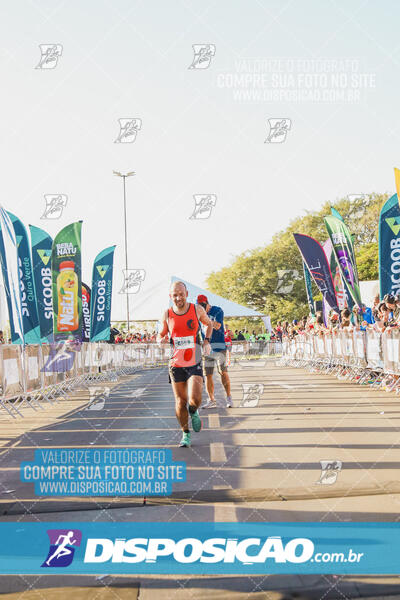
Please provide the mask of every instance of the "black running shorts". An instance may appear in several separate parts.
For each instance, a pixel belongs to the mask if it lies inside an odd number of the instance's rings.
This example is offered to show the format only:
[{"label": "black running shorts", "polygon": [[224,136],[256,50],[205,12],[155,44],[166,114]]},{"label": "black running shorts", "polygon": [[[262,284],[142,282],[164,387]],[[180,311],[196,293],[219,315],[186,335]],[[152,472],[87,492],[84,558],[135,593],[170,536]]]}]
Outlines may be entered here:
[{"label": "black running shorts", "polygon": [[199,376],[203,377],[203,372],[201,363],[192,366],[184,367],[179,367],[169,366],[169,382],[186,382],[192,376]]}]

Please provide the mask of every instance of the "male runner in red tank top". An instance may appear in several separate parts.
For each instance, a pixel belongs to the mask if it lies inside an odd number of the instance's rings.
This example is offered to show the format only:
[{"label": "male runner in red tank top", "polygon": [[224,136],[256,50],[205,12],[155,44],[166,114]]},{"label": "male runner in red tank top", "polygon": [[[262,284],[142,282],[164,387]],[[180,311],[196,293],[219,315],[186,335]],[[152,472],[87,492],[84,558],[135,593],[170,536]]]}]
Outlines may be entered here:
[{"label": "male runner in red tank top", "polygon": [[[198,412],[201,403],[203,383],[202,358],[200,328],[200,321],[207,327],[203,348],[204,354],[208,355],[210,351],[210,339],[212,332],[212,323],[203,307],[187,302],[188,292],[184,282],[174,282],[171,287],[170,296],[173,306],[165,311],[161,319],[161,329],[156,339],[161,344],[172,343],[173,353],[169,363],[169,374],[175,397],[175,407],[177,419],[181,426],[183,434],[180,447],[189,447],[191,442],[191,435],[189,431],[188,416],[191,416],[193,430],[197,432],[201,430],[201,422]],[[189,414],[187,407],[189,401]]]}]

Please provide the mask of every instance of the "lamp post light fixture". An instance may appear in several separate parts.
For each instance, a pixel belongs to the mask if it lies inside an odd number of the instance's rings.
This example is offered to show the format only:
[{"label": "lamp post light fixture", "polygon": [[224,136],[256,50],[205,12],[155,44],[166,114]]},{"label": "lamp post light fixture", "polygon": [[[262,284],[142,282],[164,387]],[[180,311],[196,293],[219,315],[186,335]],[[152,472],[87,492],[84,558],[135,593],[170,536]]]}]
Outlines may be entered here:
[{"label": "lamp post light fixture", "polygon": [[[125,241],[125,264],[126,276],[128,269],[128,252],[127,229],[127,222],[126,199],[126,181],[125,183],[126,178],[135,175],[135,172],[132,171],[125,174],[123,174],[117,171],[113,171],[114,175],[118,176],[123,178],[123,186],[124,208],[124,219]],[[126,302],[127,320],[127,324],[128,332],[129,334],[130,326],[129,303],[129,298],[128,287],[126,287]]]}]

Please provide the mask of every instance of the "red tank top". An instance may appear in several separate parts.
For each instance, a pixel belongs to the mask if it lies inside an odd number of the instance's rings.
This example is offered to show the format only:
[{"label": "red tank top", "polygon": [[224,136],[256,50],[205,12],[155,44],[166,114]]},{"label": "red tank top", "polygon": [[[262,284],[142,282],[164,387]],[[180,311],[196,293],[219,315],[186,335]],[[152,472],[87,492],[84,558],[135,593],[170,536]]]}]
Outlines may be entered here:
[{"label": "red tank top", "polygon": [[187,312],[181,315],[176,314],[171,307],[168,310],[168,327],[173,347],[173,353],[170,362],[171,366],[178,367],[187,367],[195,365],[201,362],[201,349],[200,326],[194,304],[190,303]]}]

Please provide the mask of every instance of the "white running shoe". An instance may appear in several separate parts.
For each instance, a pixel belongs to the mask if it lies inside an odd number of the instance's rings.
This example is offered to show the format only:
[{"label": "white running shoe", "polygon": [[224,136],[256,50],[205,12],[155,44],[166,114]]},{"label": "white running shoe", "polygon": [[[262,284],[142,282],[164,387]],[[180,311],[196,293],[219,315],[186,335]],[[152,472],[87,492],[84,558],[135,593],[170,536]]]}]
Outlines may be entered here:
[{"label": "white running shoe", "polygon": [[227,397],[226,400],[226,407],[228,408],[232,408],[233,406],[232,399],[229,397]]},{"label": "white running shoe", "polygon": [[201,407],[204,409],[212,409],[217,408],[217,405],[215,400],[213,401],[209,399],[208,399],[206,403]]}]

